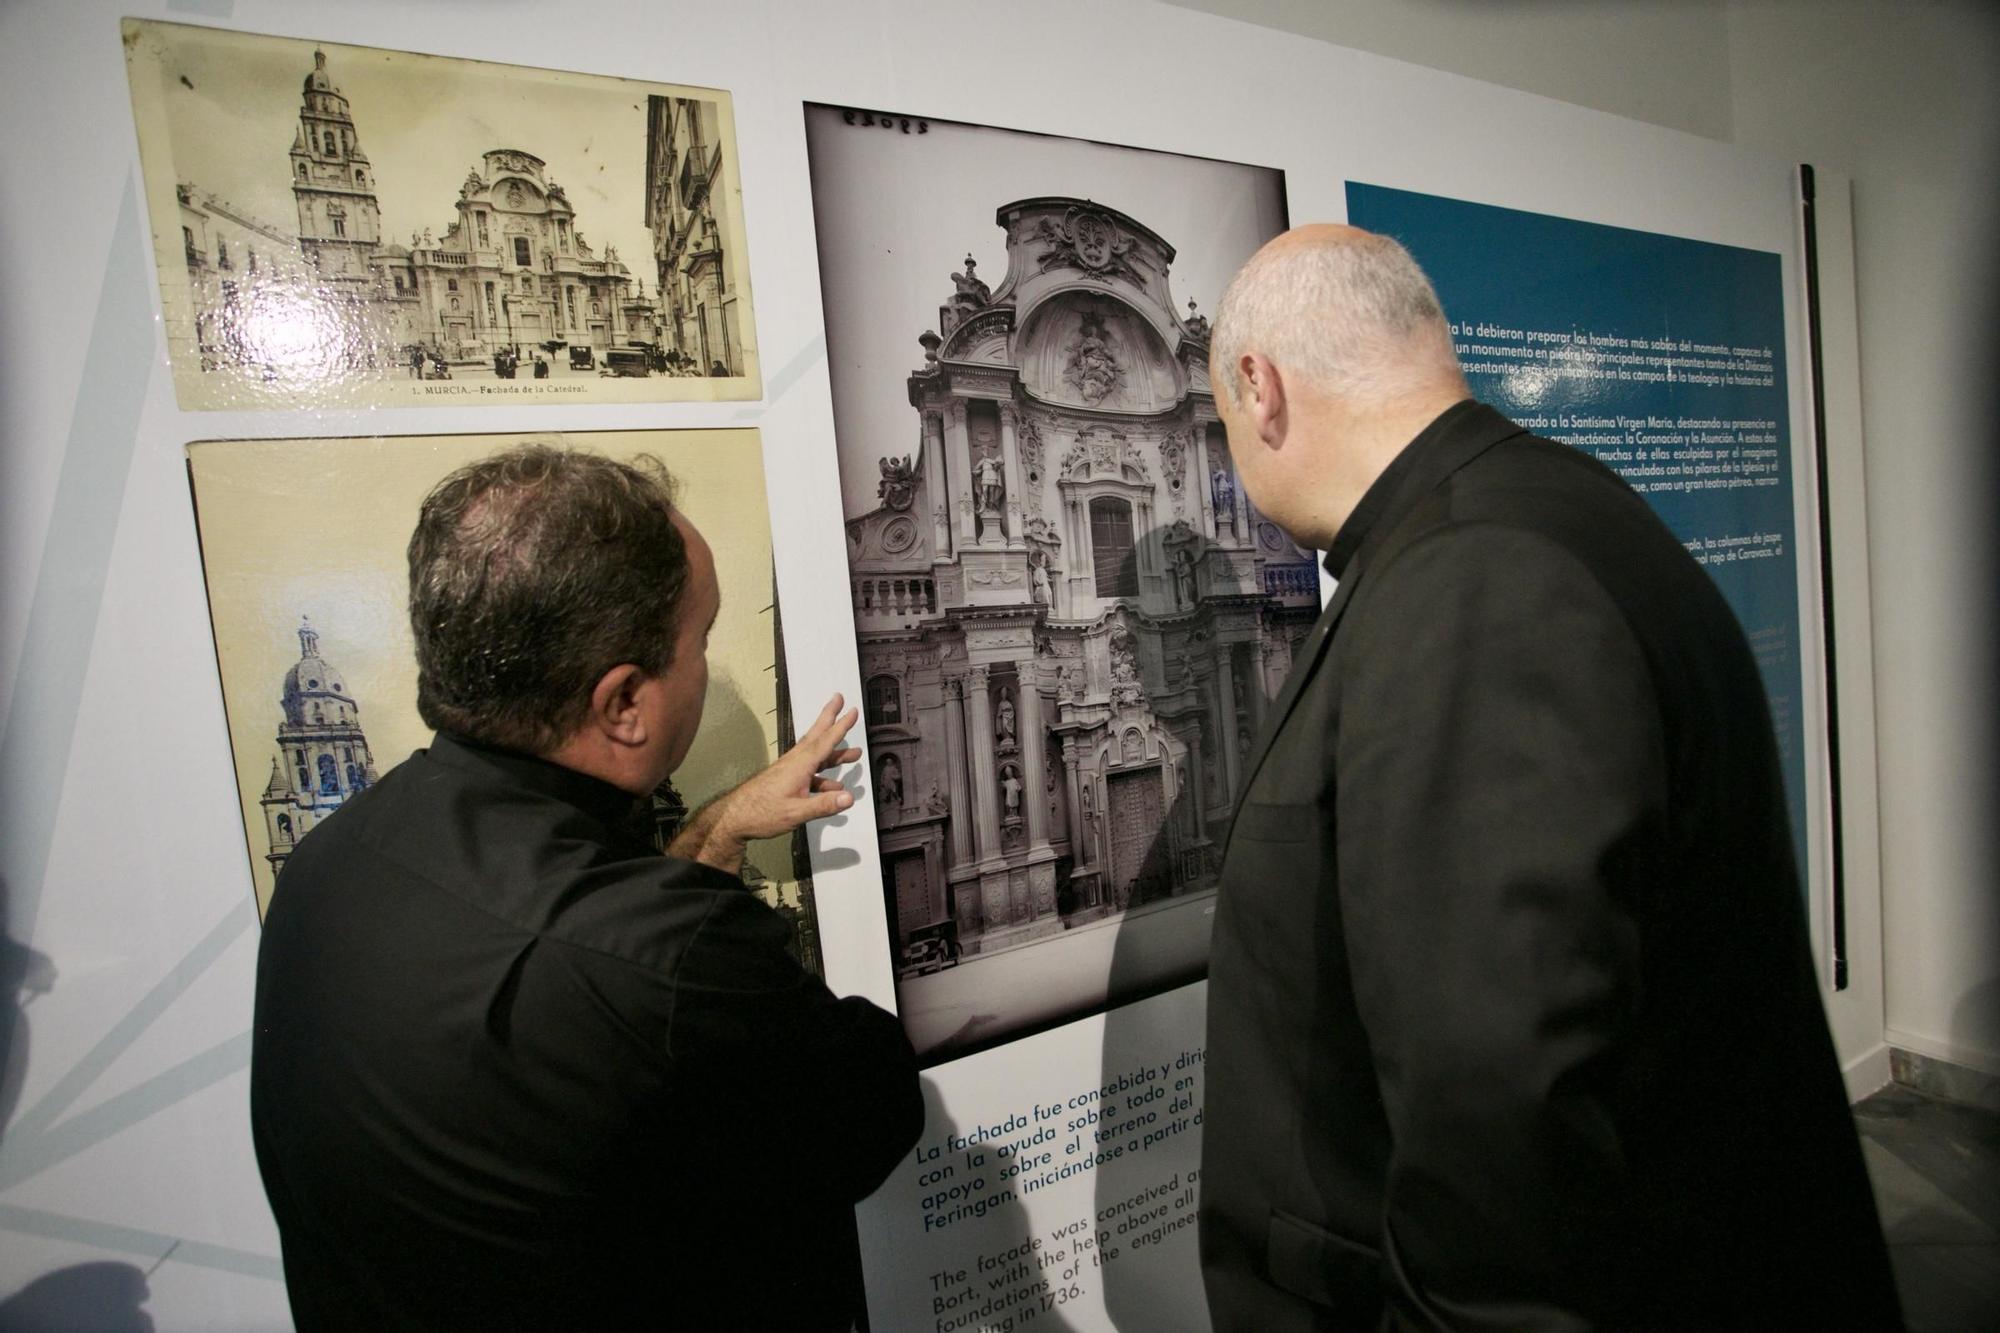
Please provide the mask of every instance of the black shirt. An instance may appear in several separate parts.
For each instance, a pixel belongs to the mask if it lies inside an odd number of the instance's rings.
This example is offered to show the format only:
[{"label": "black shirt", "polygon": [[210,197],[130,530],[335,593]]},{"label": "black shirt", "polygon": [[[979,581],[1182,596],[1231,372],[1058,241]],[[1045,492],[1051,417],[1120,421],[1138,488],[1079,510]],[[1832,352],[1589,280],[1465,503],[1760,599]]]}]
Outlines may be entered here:
[{"label": "black shirt", "polygon": [[837,999],[787,954],[784,922],[728,874],[657,853],[627,829],[633,800],[618,789],[562,767],[443,735],[309,833],[288,861],[269,908],[258,964],[251,1098],[258,1161],[281,1233],[289,1294],[300,1329],[848,1328],[855,1292],[852,1204],[872,1191],[915,1140],[923,1118],[913,1053],[895,1018],[861,999]]}]

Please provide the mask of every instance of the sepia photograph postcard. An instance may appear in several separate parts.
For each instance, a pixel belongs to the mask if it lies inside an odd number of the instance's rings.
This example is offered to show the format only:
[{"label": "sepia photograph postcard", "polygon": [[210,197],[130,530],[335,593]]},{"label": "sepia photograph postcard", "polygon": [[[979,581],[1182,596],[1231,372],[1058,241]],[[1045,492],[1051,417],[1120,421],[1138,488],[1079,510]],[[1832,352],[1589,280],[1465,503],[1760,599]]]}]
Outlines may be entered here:
[{"label": "sepia photograph postcard", "polygon": [[740,400],[761,396],[730,95],[726,92],[129,19],[122,27],[159,278],[165,334],[179,405],[187,410]]},{"label": "sepia photograph postcard", "polygon": [[[767,765],[795,740],[773,570],[761,448],[756,430],[741,429],[532,435],[209,441],[187,446],[203,565],[252,876],[260,917],[291,849],[319,822],[431,739],[416,710],[416,667],[408,611],[406,550],[424,496],[451,471],[507,447],[532,441],[569,446],[616,458],[654,456],[677,478],[677,505],[710,542],[723,597],[708,649],[709,679],[701,728],[683,764],[652,796],[654,841],[664,848],[690,811]],[[803,833],[752,844],[743,874],[756,892],[789,920],[799,958],[815,974],[821,971],[810,867]]]},{"label": "sepia photograph postcard", "polygon": [[1280,170],[856,108],[808,104],[805,111],[851,585],[883,881],[901,1017],[923,1061],[932,1065],[1203,978],[1222,839],[1243,786],[1248,745],[1319,611],[1317,563],[1253,508],[1234,477],[1209,380],[1207,314],[1239,265],[1287,224]]}]

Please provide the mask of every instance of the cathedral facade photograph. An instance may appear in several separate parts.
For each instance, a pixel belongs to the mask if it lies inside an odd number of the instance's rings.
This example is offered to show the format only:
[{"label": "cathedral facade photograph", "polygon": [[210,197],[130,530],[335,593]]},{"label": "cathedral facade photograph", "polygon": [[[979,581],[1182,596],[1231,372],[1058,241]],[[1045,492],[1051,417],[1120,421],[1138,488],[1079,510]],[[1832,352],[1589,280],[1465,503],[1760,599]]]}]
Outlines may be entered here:
[{"label": "cathedral facade photograph", "polygon": [[[835,381],[835,413],[872,785],[902,1014],[921,1055],[943,1059],[1201,977],[1221,843],[1244,780],[1245,752],[1319,608],[1316,562],[1250,506],[1234,476],[1208,378],[1208,321],[1176,281],[1177,246],[1138,214],[1078,194],[992,197],[983,227],[938,239],[964,255],[955,271],[929,271],[930,303],[898,308],[905,343],[921,360],[872,367],[902,398],[900,427],[876,427]],[[839,193],[818,194],[825,145],[850,142],[837,112],[810,126],[824,270],[837,262]],[[978,136],[985,167],[995,145],[1018,148],[1030,168],[1049,142],[969,127],[928,125],[923,137]],[[1186,159],[1132,152],[1131,173],[1166,175],[1138,198],[1205,183],[1176,170]],[[1249,220],[1229,243],[1238,263],[1263,237]],[[831,298],[829,349],[845,361]],[[852,276],[823,273],[830,294]]]},{"label": "cathedral facade photograph", "polygon": [[170,354],[184,407],[255,405],[283,394],[324,403],[479,403],[519,395],[611,400],[756,397],[757,375],[728,94],[133,20],[126,39],[152,216],[179,219],[178,235],[155,231]]}]

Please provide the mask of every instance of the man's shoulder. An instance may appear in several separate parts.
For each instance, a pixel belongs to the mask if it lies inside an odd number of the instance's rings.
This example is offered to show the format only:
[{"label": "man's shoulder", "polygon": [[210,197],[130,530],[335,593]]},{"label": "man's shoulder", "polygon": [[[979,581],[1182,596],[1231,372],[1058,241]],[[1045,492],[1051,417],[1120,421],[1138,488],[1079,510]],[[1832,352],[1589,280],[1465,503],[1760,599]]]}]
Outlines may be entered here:
[{"label": "man's shoulder", "polygon": [[732,875],[654,851],[636,838],[549,794],[456,769],[420,751],[303,838],[273,895],[273,916],[281,903],[324,922],[367,913],[378,919],[460,920],[483,930],[534,938],[571,950],[579,966],[642,970],[668,979],[680,971],[690,950],[728,949],[752,956],[782,948],[786,927]]},{"label": "man's shoulder", "polygon": [[1691,644],[1737,643],[1743,637],[1735,616],[1711,578],[1648,501],[1607,466],[1569,445],[1524,433],[1502,439],[1435,486],[1402,514],[1366,563],[1348,618],[1362,622],[1381,611],[1400,616],[1413,604],[1437,610],[1476,599],[1481,606],[1519,609],[1556,604],[1591,607],[1623,623],[1653,658],[1683,655]]},{"label": "man's shoulder", "polygon": [[1607,574],[1613,565],[1642,561],[1656,573],[1671,567],[1684,574],[1699,571],[1657,512],[1616,473],[1574,447],[1522,432],[1497,442],[1418,499],[1382,543],[1381,565],[1416,543],[1449,543],[1471,560],[1480,559],[1483,546],[1504,547],[1517,554],[1523,548],[1544,550],[1553,560],[1563,552],[1591,570]]}]

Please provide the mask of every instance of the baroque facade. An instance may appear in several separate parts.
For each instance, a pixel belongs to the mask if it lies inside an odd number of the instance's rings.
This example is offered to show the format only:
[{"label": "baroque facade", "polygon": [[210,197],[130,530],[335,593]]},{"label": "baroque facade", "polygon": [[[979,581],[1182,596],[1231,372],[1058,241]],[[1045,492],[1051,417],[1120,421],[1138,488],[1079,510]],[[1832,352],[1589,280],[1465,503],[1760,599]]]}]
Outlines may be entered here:
[{"label": "baroque facade", "polygon": [[[578,228],[574,209],[542,159],[517,149],[493,148],[467,173],[442,236],[428,229],[413,233],[406,247],[383,234],[376,179],[348,100],[333,83],[322,51],[304,81],[287,167],[296,209],[295,231],[247,217],[189,183],[178,188],[204,367],[278,359],[269,332],[298,327],[297,303],[304,298],[315,308],[316,347],[335,348],[343,369],[402,364],[408,347],[423,345],[455,361],[484,361],[504,347],[520,352],[546,341],[588,346],[600,351],[658,337],[655,308],[612,246],[597,254]],[[261,284],[225,276],[233,242],[245,253],[262,243],[267,252]],[[270,305],[271,319],[260,318],[258,305]]]},{"label": "baroque facade", "polygon": [[453,219],[440,237],[428,230],[412,235],[410,246],[382,245],[369,256],[379,300],[399,306],[397,342],[437,346],[454,359],[486,359],[502,347],[522,351],[550,341],[602,350],[651,339],[650,307],[634,312],[630,273],[611,246],[599,257],[576,225],[576,215],[561,185],[549,179],[542,158],[513,149],[487,151],[461,185]]},{"label": "baroque facade", "polygon": [[298,629],[302,657],[285,675],[281,696],[283,718],[277,734],[278,754],[274,756],[271,776],[260,800],[266,825],[268,860],[277,876],[299,839],[351,797],[376,782],[378,775],[359,718],[359,707],[340,673],[319,656],[318,633],[306,622]]},{"label": "baroque facade", "polygon": [[969,255],[906,390],[920,429],[914,454],[842,462],[878,468],[878,507],[848,520],[847,536],[886,894],[899,949],[940,933],[968,954],[1014,946],[1151,901],[1214,888],[1220,838],[1242,783],[1247,746],[1319,610],[1316,563],[1250,506],[1235,482],[1207,377],[1207,320],[1175,311],[1168,284],[1175,248],[1137,220],[1084,199],[1042,196],[1003,205],[995,219],[1006,235],[1007,271],[997,290],[979,278]]}]

